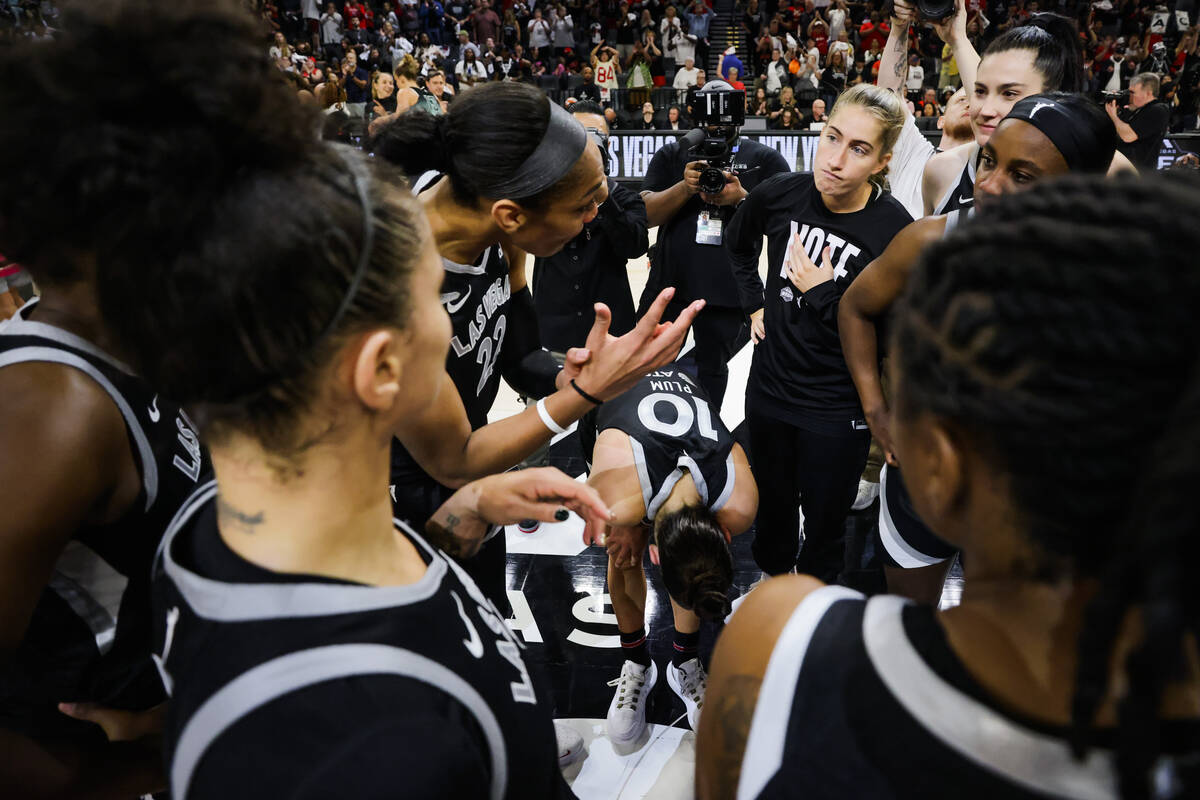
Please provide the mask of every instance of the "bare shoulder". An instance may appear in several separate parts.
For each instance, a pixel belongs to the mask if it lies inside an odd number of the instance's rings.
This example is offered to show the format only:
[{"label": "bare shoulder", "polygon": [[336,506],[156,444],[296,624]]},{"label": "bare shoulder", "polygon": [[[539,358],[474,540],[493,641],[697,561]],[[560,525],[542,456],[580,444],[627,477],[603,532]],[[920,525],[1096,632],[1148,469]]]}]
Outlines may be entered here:
[{"label": "bare shoulder", "polygon": [[587,482],[615,514],[612,524],[622,526],[636,525],[645,518],[646,509],[629,434],[611,427],[598,434],[591,458],[591,471]]},{"label": "bare shoulder", "polygon": [[759,501],[758,490],[747,458],[740,444],[734,443],[731,453],[734,470],[734,486],[732,495],[726,503],[717,513],[718,521],[733,535],[738,535],[746,531],[754,521]]},{"label": "bare shoulder", "polygon": [[735,797],[747,740],[759,693],[769,660],[781,633],[796,608],[809,594],[825,585],[811,576],[787,575],[771,579],[754,590],[744,601],[722,633],[713,656],[704,710],[697,735],[696,782],[697,796],[703,800]]}]

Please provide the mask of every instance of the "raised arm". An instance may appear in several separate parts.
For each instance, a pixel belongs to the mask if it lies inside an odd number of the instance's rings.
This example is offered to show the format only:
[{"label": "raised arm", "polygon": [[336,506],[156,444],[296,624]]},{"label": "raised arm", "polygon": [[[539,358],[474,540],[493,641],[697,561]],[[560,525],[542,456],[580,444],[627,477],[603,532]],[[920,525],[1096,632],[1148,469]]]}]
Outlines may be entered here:
[{"label": "raised arm", "polygon": [[[395,433],[421,467],[440,482],[455,489],[476,478],[511,468],[551,438],[552,432],[542,420],[538,408],[530,407],[521,413],[472,431],[460,396],[448,374],[443,376],[440,398],[424,413],[405,420]],[[602,401],[615,397],[633,385],[639,377],[675,359],[694,317],[703,307],[704,301],[692,302],[677,318],[660,329],[658,324],[675,290],[665,289],[632,331],[614,340],[607,335],[611,315],[606,306],[597,303],[597,318],[585,347],[589,360],[569,376],[582,391]],[[544,399],[544,410],[557,425],[564,428],[595,407],[581,393],[568,384]]]},{"label": "raised arm", "polygon": [[955,17],[941,24],[935,23],[934,27],[940,38],[952,48],[962,84],[970,92],[974,86],[980,57],[966,34],[967,14],[963,0],[957,0]]},{"label": "raised arm", "polygon": [[915,10],[903,0],[895,0],[890,22],[890,31],[880,62],[878,73],[878,87],[892,91],[903,97],[907,68],[907,53],[909,45],[909,31],[915,17]]}]

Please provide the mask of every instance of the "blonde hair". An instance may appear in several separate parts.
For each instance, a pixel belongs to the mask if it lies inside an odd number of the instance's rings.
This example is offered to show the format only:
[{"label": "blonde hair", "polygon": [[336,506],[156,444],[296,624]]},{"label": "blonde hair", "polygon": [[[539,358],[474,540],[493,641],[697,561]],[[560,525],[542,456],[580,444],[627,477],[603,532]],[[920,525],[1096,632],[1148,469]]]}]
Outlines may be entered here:
[{"label": "blonde hair", "polygon": [[408,81],[415,83],[420,73],[420,68],[416,59],[410,54],[406,54],[400,62],[394,68],[393,73],[395,78],[403,77]]},{"label": "blonde hair", "polygon": [[[829,116],[831,120],[843,107],[855,106],[861,108],[876,119],[880,126],[880,148],[877,156],[881,159],[892,151],[903,129],[906,119],[906,110],[901,99],[895,92],[870,84],[858,84],[844,91],[837,99]],[[888,190],[887,175],[888,167],[868,178],[870,182],[883,190]]]}]

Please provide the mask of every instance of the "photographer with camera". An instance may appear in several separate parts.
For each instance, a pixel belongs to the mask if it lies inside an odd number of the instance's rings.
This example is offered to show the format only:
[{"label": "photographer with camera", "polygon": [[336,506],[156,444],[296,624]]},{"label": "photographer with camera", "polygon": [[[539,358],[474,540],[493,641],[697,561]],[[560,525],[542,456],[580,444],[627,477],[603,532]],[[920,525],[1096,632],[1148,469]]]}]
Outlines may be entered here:
[{"label": "photographer with camera", "polygon": [[646,172],[641,191],[650,226],[660,226],[642,307],[647,306],[662,286],[678,287],[667,317],[700,297],[707,301],[705,312],[697,317],[692,327],[695,343],[694,358],[698,380],[715,407],[720,408],[728,377],[727,361],[750,339],[746,314],[742,311],[729,257],[723,246],[723,232],[738,205],[756,185],[777,174],[791,172],[791,167],[775,149],[738,136],[745,109],[744,92],[737,91],[724,81],[711,81],[695,92],[690,111],[696,127],[679,141],[667,143],[656,152]]},{"label": "photographer with camera", "polygon": [[[1127,97],[1105,94],[1105,108],[1121,141],[1117,148],[1139,169],[1153,170],[1157,168],[1157,159],[1163,138],[1168,129],[1169,117],[1169,108],[1157,99],[1160,86],[1160,77],[1153,73],[1143,73],[1135,76],[1130,82],[1130,90],[1120,94]],[[1124,108],[1117,110],[1124,98]]]},{"label": "photographer with camera", "polygon": [[[543,346],[553,351],[564,352],[573,347],[582,347],[594,322],[594,303],[605,303],[611,311],[610,333],[619,337],[631,330],[636,322],[634,303],[626,268],[627,260],[643,256],[648,248],[648,230],[645,203],[637,192],[608,176],[608,197],[600,206],[595,217],[584,225],[584,230],[555,255],[535,258],[533,273],[533,297]],[[593,102],[581,101],[571,105],[570,112],[582,124],[599,147],[607,174],[609,170],[609,131],[602,106]]]}]

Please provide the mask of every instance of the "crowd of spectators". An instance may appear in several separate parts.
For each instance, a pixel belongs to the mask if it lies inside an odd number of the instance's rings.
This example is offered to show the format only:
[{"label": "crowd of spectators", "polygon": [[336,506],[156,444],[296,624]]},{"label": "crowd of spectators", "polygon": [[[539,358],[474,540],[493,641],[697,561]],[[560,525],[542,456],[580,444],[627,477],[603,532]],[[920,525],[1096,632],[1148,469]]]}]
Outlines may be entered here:
[{"label": "crowd of spectators", "polygon": [[[419,105],[435,113],[461,91],[484,81],[512,80],[536,83],[561,102],[583,98],[613,108],[609,127],[632,129],[687,127],[689,99],[694,89],[718,77],[746,91],[746,114],[765,118],[770,128],[817,129],[838,95],[851,85],[874,81],[891,25],[884,0],[739,0],[730,10],[742,46],[716,57],[716,74],[708,74],[715,0],[353,0],[320,4],[319,0],[254,0],[272,39],[269,53],[312,102],[365,123]],[[1096,97],[1137,89],[1136,75],[1152,73],[1160,78],[1155,98],[1164,104],[1172,132],[1197,130],[1200,77],[1200,17],[1197,0],[1095,0],[967,0],[967,36],[979,53],[998,34],[1042,11],[1070,16],[1078,25],[1088,93]],[[931,130],[960,81],[953,53],[933,22],[922,22],[910,34],[906,90],[919,126]],[[0,0],[5,36],[50,36],[58,14],[50,0]]]}]

